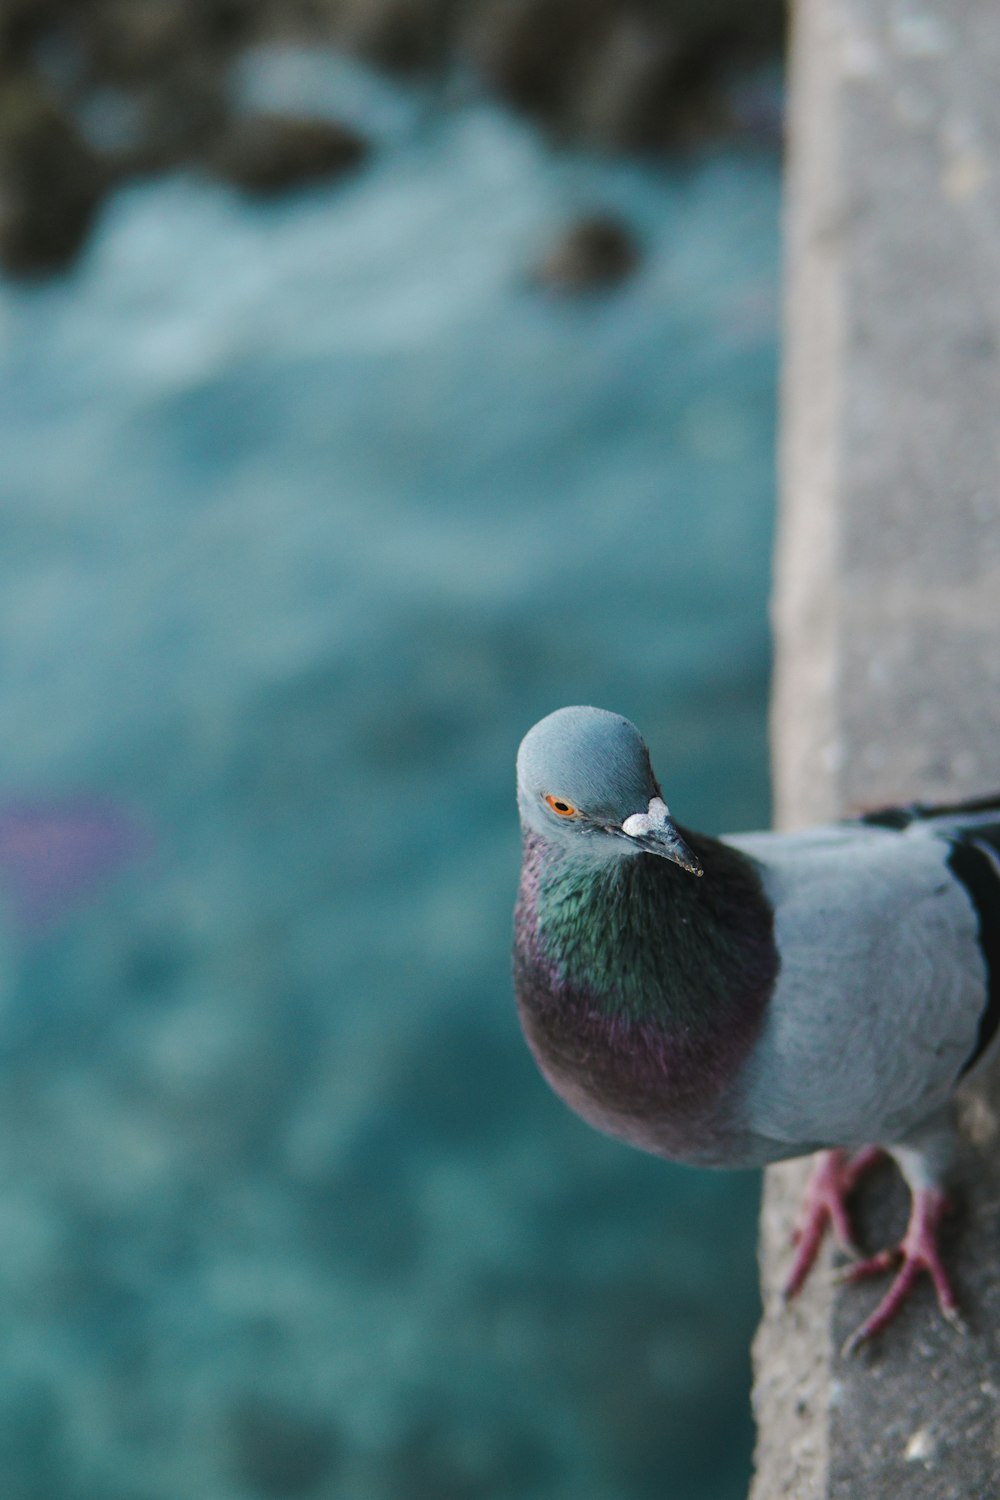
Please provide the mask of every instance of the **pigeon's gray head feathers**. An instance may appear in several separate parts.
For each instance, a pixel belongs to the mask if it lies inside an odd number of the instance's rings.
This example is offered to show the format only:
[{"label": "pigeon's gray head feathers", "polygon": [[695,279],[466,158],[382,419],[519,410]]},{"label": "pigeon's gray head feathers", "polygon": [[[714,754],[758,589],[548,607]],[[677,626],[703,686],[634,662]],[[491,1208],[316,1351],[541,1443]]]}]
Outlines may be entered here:
[{"label": "pigeon's gray head feathers", "polygon": [[599,858],[620,858],[624,852],[660,854],[696,874],[702,870],[679,836],[664,805],[645,743],[635,726],[623,716],[597,708],[577,706],[560,709],[538,722],[523,739],[517,757],[518,803],[523,826],[551,843]]}]

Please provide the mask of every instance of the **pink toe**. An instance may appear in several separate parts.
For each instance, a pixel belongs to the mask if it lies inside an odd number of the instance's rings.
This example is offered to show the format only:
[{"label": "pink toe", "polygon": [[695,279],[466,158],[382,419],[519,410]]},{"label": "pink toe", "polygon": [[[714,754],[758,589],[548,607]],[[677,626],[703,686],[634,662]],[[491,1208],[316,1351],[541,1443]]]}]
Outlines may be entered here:
[{"label": "pink toe", "polygon": [[852,1268],[849,1279],[859,1279],[886,1269],[901,1255],[902,1263],[889,1289],[874,1311],[845,1345],[845,1352],[850,1352],[882,1331],[895,1318],[922,1273],[926,1273],[931,1277],[941,1312],[951,1322],[958,1323],[958,1304],[940,1256],[938,1244],[938,1231],[941,1221],[949,1211],[949,1205],[943,1193],[935,1188],[922,1188],[914,1193],[910,1219],[904,1239],[898,1249],[886,1251]]},{"label": "pink toe", "polygon": [[801,1216],[792,1236],[792,1243],[798,1248],[785,1287],[786,1299],[795,1296],[804,1283],[817,1257],[828,1227],[842,1249],[852,1254],[856,1252],[846,1201],[860,1177],[882,1154],[878,1147],[865,1147],[851,1159],[845,1151],[838,1149],[822,1152],[818,1158],[805,1193]]}]

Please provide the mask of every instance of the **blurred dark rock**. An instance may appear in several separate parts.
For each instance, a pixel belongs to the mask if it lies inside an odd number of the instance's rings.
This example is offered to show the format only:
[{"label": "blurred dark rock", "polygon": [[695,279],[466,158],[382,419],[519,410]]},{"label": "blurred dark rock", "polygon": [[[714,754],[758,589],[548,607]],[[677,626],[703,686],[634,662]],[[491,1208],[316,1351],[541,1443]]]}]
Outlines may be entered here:
[{"label": "blurred dark rock", "polygon": [[50,95],[44,84],[33,73],[0,74],[0,265],[11,274],[21,275],[62,269],[72,261],[83,242],[109,182],[109,174],[82,138],[71,118]]},{"label": "blurred dark rock", "polygon": [[249,193],[268,194],[339,175],[360,165],[370,151],[367,141],[348,127],[332,121],[262,114],[233,121],[212,150],[208,159],[211,170]]},{"label": "blurred dark rock", "polygon": [[630,230],[622,222],[608,214],[594,214],[580,219],[565,230],[534,273],[537,283],[554,292],[576,294],[610,287],[620,283],[635,269],[639,259],[638,246]]},{"label": "blurred dark rock", "polygon": [[488,85],[511,104],[537,117],[559,134],[603,148],[630,151],[660,150],[689,143],[728,124],[725,95],[733,74],[781,51],[785,12],[778,0],[702,0],[673,0],[670,4],[615,0],[486,0],[471,10],[465,29],[465,48]]},{"label": "blurred dark rock", "polygon": [[249,34],[256,7],[248,0],[94,0],[86,6],[66,7],[64,26],[86,58],[89,75],[103,82],[129,86],[160,81],[195,64],[222,63]]},{"label": "blurred dark rock", "polygon": [[[230,68],[243,47],[276,39],[344,48],[389,71],[428,78],[444,76],[452,65],[470,68],[503,100],[534,118],[559,139],[580,141],[601,150],[663,152],[746,126],[730,96],[754,65],[780,53],[785,20],[780,0],[390,0],[0,0],[0,87],[8,97],[0,101],[0,263],[12,274],[58,269],[72,260],[109,181],[192,162],[204,163],[250,192],[273,193],[359,165],[368,145],[346,127],[310,118],[229,119]],[[26,78],[39,78],[44,106],[30,103]]]},{"label": "blurred dark rock", "polygon": [[472,13],[467,26],[467,46],[478,69],[490,87],[511,104],[555,125],[572,111],[572,97],[578,81],[588,69],[588,60],[607,43],[611,20],[607,0],[487,0]]},{"label": "blurred dark rock", "polygon": [[[252,5],[234,0],[210,0],[202,5],[189,0],[102,0],[74,15],[63,31],[79,60],[74,102],[87,124],[96,117],[98,144],[107,150],[122,174],[169,168],[197,156],[218,136],[227,115],[226,69],[234,49],[246,35]],[[128,118],[129,128],[125,139],[103,138],[101,129],[110,101],[119,100],[118,116]]]},{"label": "blurred dark rock", "polygon": [[190,54],[199,50],[203,40],[197,16],[182,0],[155,0],[151,3],[138,3],[134,0],[106,0],[100,4],[84,9],[76,19],[73,29],[94,73],[105,82],[131,85],[161,78],[182,64]]},{"label": "blurred dark rock", "polygon": [[[127,175],[167,169],[187,162],[210,149],[225,126],[228,108],[219,72],[195,60],[190,67],[175,71],[121,95],[131,128],[116,140],[112,131],[102,136],[98,130],[91,132],[99,137],[96,143],[108,152],[119,174]],[[91,97],[86,118],[91,122],[109,96],[103,92]]]},{"label": "blurred dark rock", "polygon": [[582,78],[575,102],[576,133],[593,144],[622,151],[654,151],[692,144],[718,131],[724,118],[722,81],[718,74],[719,63],[727,54],[714,37],[684,32],[660,18],[624,15],[612,27],[599,57],[592,59],[586,76]]},{"label": "blurred dark rock", "polygon": [[454,0],[340,0],[330,8],[329,21],[331,34],[337,43],[388,70],[403,74],[411,74],[435,70],[444,64],[451,50],[451,17],[455,7]]},{"label": "blurred dark rock", "polygon": [[6,69],[27,63],[40,33],[48,22],[53,7],[38,0],[0,0],[0,68]]}]

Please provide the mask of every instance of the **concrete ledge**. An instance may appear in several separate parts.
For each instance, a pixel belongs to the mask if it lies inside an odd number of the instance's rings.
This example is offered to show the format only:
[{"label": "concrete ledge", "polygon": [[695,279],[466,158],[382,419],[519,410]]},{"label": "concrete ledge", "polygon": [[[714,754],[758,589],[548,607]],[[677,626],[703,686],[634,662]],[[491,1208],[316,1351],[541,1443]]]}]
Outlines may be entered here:
[{"label": "concrete ledge", "polygon": [[[1000,789],[1000,7],[988,0],[802,0],[794,15],[787,221],[787,327],[783,398],[782,493],[774,614],[777,648],[773,727],[778,822],[789,827],[896,800],[958,796]],[[784,1308],[778,1291],[788,1263],[788,1238],[807,1164],[798,1162],[769,1170],[765,1186],[761,1254],[765,1315],[755,1346],[758,1453],[752,1500],[860,1500],[903,1495],[909,1500],[984,1500],[1000,1489],[1000,1087],[987,1079],[961,1102],[966,1145],[956,1184],[960,1206],[947,1248],[971,1331],[964,1339],[943,1323],[925,1286],[881,1341],[850,1361],[836,1352],[878,1297],[878,1287],[834,1289],[829,1253],[796,1305]],[[905,1218],[906,1194],[889,1171],[859,1196],[858,1222],[865,1244],[888,1242]]]}]

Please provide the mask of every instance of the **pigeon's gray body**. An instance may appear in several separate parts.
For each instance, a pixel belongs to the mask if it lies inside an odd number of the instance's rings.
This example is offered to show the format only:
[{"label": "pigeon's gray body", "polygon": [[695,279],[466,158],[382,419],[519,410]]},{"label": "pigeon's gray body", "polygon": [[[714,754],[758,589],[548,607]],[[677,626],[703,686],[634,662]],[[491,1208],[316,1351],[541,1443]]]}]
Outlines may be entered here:
[{"label": "pigeon's gray body", "polygon": [[902,831],[856,823],[791,834],[755,834],[725,840],[755,860],[775,918],[775,940],[782,964],[757,1042],[734,1085],[735,1115],[753,1139],[744,1162],[758,1164],[822,1147],[901,1143],[945,1111],[959,1078],[977,1050],[989,996],[989,977],[979,935],[979,917],[969,892],[949,866],[953,838],[964,836],[961,821],[951,814],[944,819],[915,820]]}]

